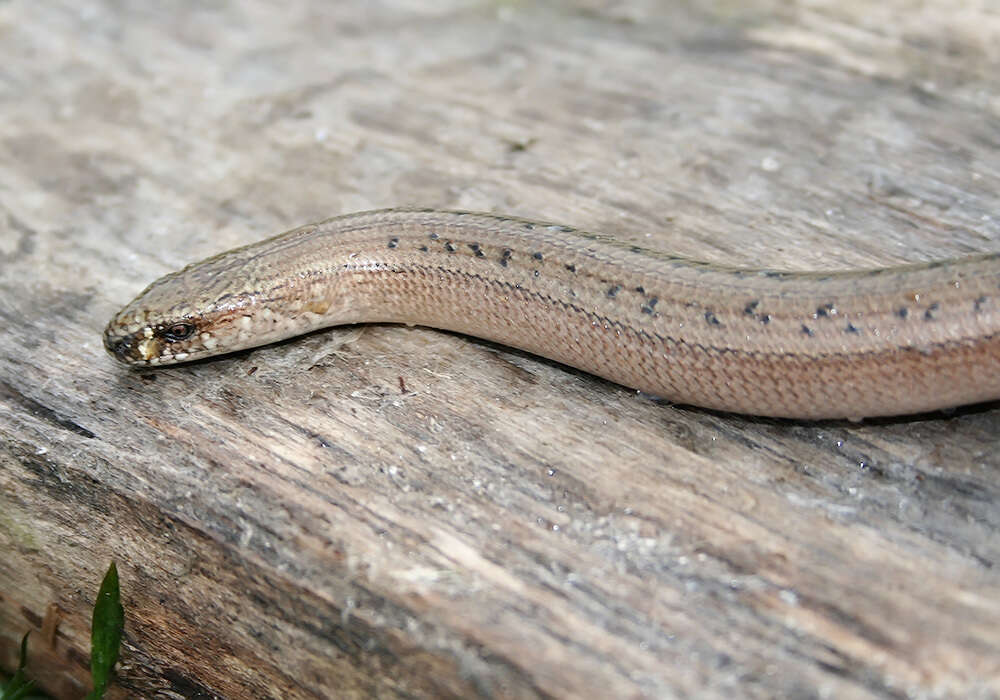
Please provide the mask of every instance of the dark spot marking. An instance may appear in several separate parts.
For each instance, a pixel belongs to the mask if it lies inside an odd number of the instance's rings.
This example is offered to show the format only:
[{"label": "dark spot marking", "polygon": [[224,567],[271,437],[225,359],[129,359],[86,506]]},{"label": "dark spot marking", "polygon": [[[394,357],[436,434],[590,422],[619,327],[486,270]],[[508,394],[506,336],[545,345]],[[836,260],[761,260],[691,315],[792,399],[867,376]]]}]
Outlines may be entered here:
[{"label": "dark spot marking", "polygon": [[924,315],[924,319],[929,321],[931,320],[935,320],[937,312],[940,310],[940,304],[936,302],[928,306],[926,310]]},{"label": "dark spot marking", "polygon": [[658,297],[653,297],[648,299],[645,304],[641,305],[641,312],[648,314],[653,314],[655,307],[658,302]]},{"label": "dark spot marking", "polygon": [[533,272],[533,276],[535,277],[539,277],[540,275],[540,274],[539,270],[535,269]]},{"label": "dark spot marking", "polygon": [[850,322],[848,322],[845,327],[845,332],[856,334],[860,333],[860,329],[854,325]]},{"label": "dark spot marking", "polygon": [[478,243],[469,243],[468,246],[473,252],[477,252],[481,249]]},{"label": "dark spot marking", "polygon": [[636,292],[640,294],[645,294],[645,291],[643,287],[641,286],[637,286],[635,289]]},{"label": "dark spot marking", "polygon": [[399,242],[399,238],[391,238],[388,243],[388,248],[392,249],[397,247]]},{"label": "dark spot marking", "polygon": [[712,311],[706,311],[704,315],[705,320],[711,325],[716,326],[721,326],[722,324],[716,316]]},{"label": "dark spot marking", "polygon": [[543,256],[541,252],[536,252],[532,254],[533,258],[540,261],[543,260]]},{"label": "dark spot marking", "polygon": [[429,234],[429,238],[432,240],[436,240],[440,237],[439,236],[437,233],[433,233],[433,232]]},{"label": "dark spot marking", "polygon": [[770,314],[758,314],[757,311],[760,304],[760,300],[752,300],[747,303],[744,309],[744,314],[759,319],[761,323],[765,325],[769,324],[772,318]]},{"label": "dark spot marking", "polygon": [[789,276],[789,273],[780,271],[764,271],[764,276],[773,279],[784,279]]},{"label": "dark spot marking", "polygon": [[576,272],[576,268],[575,265],[571,264],[565,264],[565,269],[568,271],[572,272]]},{"label": "dark spot marking", "polygon": [[802,334],[812,337],[815,335],[813,330],[806,325],[804,323],[801,327]]},{"label": "dark spot marking", "polygon": [[827,303],[818,307],[814,315],[815,318],[826,318],[836,314],[836,310],[833,303]]},{"label": "dark spot marking", "polygon": [[418,249],[422,252],[428,252],[429,248],[425,245],[423,245]]},{"label": "dark spot marking", "polygon": [[569,226],[559,226],[557,227],[559,231],[568,233],[573,232],[577,229],[574,228]]},{"label": "dark spot marking", "polygon": [[621,285],[613,285],[608,289],[607,294],[608,298],[613,298],[617,296],[617,295],[621,289]]},{"label": "dark spot marking", "polygon": [[481,250],[476,250],[475,254],[477,258],[481,258],[485,257],[485,253]]},{"label": "dark spot marking", "polygon": [[445,247],[448,252],[456,252],[456,247],[453,243],[449,241],[450,242],[446,242]]},{"label": "dark spot marking", "polygon": [[631,246],[630,248],[631,252],[636,253],[641,253],[642,249],[640,247],[636,246]]},{"label": "dark spot marking", "polygon": [[534,230],[535,226],[531,223],[529,222],[525,222],[521,225],[527,230]]},{"label": "dark spot marking", "polygon": [[510,259],[512,256],[512,250],[510,249],[504,249],[502,252],[502,258],[506,259]]},{"label": "dark spot marking", "polygon": [[896,315],[901,319],[905,319],[909,316],[909,311],[907,307],[901,307],[896,311]]},{"label": "dark spot marking", "polygon": [[974,310],[977,314],[981,312],[988,299],[985,295],[977,298],[974,302]]},{"label": "dark spot marking", "polygon": [[508,259],[506,258],[502,258],[499,262],[502,267],[507,267],[508,265]]}]

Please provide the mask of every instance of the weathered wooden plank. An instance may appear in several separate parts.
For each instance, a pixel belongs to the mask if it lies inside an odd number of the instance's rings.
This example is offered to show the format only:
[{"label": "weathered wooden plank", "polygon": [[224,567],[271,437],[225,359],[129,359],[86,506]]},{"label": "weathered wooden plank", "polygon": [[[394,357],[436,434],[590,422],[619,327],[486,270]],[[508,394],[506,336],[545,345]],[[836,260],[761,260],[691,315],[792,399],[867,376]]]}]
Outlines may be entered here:
[{"label": "weathered wooden plank", "polygon": [[191,260],[301,223],[345,211],[408,204],[497,211],[558,221],[670,251],[724,262],[827,269],[960,255],[999,246],[998,16],[988,8],[897,2],[664,6],[660,3],[364,5],[254,2],[181,5],[30,3],[0,5],[0,456],[0,665],[9,669],[22,631],[36,630],[31,670],[58,697],[78,697],[86,682],[89,604],[109,559],[119,563],[128,622],[118,692],[127,697],[346,697],[995,696],[1000,693],[1000,439],[1000,410],[991,405],[902,420],[811,424],[753,419],[671,406],[537,358],[462,336],[391,326],[336,329],[272,347],[146,375],[125,372],[104,355],[99,334],[108,317],[150,280]]}]

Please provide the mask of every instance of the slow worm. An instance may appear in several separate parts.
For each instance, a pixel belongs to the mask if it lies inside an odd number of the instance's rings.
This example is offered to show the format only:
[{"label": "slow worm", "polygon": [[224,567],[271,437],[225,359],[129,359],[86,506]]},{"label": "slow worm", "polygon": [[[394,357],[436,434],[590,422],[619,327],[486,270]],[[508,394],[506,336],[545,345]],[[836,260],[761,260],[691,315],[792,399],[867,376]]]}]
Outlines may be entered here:
[{"label": "slow worm", "polygon": [[112,319],[104,333],[105,346],[119,361],[138,366],[166,365],[257,346],[327,326],[368,322],[398,322],[451,330],[513,346],[675,402],[740,413],[808,419],[904,415],[1000,398],[1000,253],[939,262],[844,272],[786,272],[720,266],[653,252],[567,227],[498,215],[416,209],[394,209],[345,215],[313,224],[195,263],[156,281]]}]

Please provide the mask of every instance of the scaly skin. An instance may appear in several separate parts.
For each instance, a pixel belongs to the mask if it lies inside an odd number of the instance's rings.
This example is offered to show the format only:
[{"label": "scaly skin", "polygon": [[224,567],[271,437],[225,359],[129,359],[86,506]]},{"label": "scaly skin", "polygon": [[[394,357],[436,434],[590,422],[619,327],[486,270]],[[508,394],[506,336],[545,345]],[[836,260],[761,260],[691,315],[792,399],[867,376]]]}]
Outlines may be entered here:
[{"label": "scaly skin", "polygon": [[164,365],[257,346],[326,326],[366,322],[400,322],[456,331],[520,348],[673,401],[739,413],[809,419],[910,414],[1000,398],[1000,253],[927,264],[835,273],[794,273],[724,267],[659,254],[561,226],[489,214],[399,209],[351,214],[304,227],[198,262],[153,283],[106,326],[105,345],[118,360],[134,365]]}]

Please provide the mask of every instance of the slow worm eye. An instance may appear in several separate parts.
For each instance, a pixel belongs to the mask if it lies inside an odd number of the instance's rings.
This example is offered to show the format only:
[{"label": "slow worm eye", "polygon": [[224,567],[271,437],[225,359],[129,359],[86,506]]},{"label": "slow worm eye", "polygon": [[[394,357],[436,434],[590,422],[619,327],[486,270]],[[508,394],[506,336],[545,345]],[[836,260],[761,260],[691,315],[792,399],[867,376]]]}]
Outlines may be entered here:
[{"label": "slow worm eye", "polygon": [[176,323],[166,328],[163,333],[165,339],[171,342],[180,341],[189,337],[194,331],[194,325],[189,323]]}]

